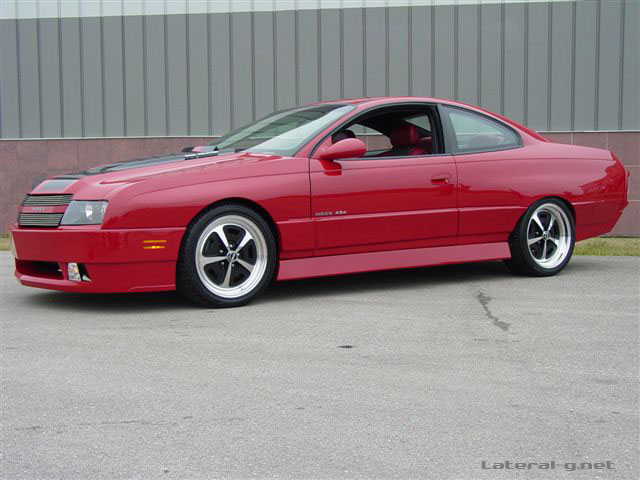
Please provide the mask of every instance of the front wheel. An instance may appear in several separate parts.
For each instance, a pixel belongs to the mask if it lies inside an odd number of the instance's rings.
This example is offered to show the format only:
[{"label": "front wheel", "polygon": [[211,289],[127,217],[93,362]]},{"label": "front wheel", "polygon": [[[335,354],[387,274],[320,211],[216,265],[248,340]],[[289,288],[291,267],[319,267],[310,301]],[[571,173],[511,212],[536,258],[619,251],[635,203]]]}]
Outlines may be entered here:
[{"label": "front wheel", "polygon": [[512,258],[504,263],[513,271],[520,274],[532,276],[551,276],[561,271],[568,263],[572,255],[575,242],[575,224],[573,216],[569,209],[562,201],[555,199],[543,199],[533,204],[521,219],[517,225],[509,240],[511,254]]},{"label": "front wheel", "polygon": [[251,209],[238,205],[225,205],[208,210],[190,226],[185,235],[182,245],[178,263],[177,288],[186,297],[203,305],[217,307],[232,307],[244,305],[254,298],[267,287],[274,275],[276,263],[276,243],[272,232],[265,220]]}]

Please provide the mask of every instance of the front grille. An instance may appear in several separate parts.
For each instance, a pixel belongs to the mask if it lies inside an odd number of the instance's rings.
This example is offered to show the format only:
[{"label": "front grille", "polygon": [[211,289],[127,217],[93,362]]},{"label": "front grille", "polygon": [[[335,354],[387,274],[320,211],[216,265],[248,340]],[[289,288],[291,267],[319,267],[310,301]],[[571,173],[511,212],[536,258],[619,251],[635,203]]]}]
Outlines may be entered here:
[{"label": "front grille", "polygon": [[18,213],[18,225],[21,226],[46,227],[56,227],[59,225],[63,215],[62,213]]},{"label": "front grille", "polygon": [[67,206],[71,201],[73,195],[69,194],[49,195],[31,195],[27,194],[22,202],[22,206]]}]

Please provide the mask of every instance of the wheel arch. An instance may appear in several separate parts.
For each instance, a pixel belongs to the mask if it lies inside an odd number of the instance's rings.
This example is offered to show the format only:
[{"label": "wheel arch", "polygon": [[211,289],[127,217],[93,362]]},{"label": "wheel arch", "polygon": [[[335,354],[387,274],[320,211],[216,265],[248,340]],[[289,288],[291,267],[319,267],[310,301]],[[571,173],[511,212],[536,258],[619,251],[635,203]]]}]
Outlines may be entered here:
[{"label": "wheel arch", "polygon": [[559,196],[551,196],[547,197],[544,197],[540,199],[553,199],[561,201],[564,205],[568,207],[569,211],[570,211],[574,221],[574,225],[577,223],[576,212],[575,208],[572,203],[567,200],[566,198]]},{"label": "wheel arch", "polygon": [[257,202],[241,197],[229,197],[227,198],[221,199],[209,204],[196,213],[190,221],[183,235],[183,240],[185,239],[186,233],[193,224],[204,214],[211,209],[224,205],[239,205],[253,210],[265,220],[274,236],[277,250],[276,254],[278,254],[281,248],[281,236],[278,228],[273,218],[265,208]]},{"label": "wheel arch", "polygon": [[569,210],[573,218],[575,225],[576,219],[576,214],[575,207],[566,199],[560,196],[554,195],[549,196],[545,196],[538,198],[527,206],[521,215],[516,221],[512,230],[512,233],[527,213],[527,212],[534,204],[543,200],[557,200],[563,203]]}]

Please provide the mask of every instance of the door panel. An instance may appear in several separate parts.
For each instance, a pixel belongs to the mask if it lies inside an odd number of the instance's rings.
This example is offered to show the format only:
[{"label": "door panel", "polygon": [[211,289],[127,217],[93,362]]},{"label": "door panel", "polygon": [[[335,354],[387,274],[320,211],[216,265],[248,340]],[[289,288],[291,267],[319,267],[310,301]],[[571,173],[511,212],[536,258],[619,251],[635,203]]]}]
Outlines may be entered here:
[{"label": "door panel", "polygon": [[525,171],[535,172],[535,166],[522,159],[523,148],[509,150],[461,155],[455,155],[459,177],[458,205],[460,210],[459,215],[459,243],[471,243],[487,241],[505,241],[526,209],[521,192],[516,186],[520,184],[519,179],[524,178]]},{"label": "door panel", "polygon": [[451,155],[434,155],[397,158],[382,158],[338,160],[333,162],[311,159],[310,171],[312,199],[312,216],[314,220],[316,236],[316,255],[328,254],[325,250],[349,246],[351,252],[405,248],[402,243],[410,242],[410,248],[427,245],[429,240],[447,238],[453,245],[457,231],[457,221],[456,196],[457,176],[455,163]]},{"label": "door panel", "polygon": [[462,244],[503,241],[507,239],[515,224],[523,212],[518,192],[513,189],[514,175],[524,153],[521,139],[514,129],[485,114],[456,106],[439,105],[439,110],[448,148],[454,154],[458,173],[458,200],[459,216],[458,243]]}]

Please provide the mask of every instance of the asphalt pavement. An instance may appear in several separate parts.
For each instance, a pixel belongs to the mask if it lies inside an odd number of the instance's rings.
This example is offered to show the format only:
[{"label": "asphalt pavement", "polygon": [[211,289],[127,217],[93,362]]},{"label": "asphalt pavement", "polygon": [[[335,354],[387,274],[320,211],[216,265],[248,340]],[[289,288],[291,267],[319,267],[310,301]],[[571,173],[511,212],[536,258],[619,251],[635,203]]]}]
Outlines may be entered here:
[{"label": "asphalt pavement", "polygon": [[575,478],[639,479],[639,372],[640,258],[574,257],[564,273],[552,278],[514,277],[498,262],[365,274],[276,284],[249,306],[227,310],[202,309],[185,302],[175,293],[86,296],[21,287],[13,277],[11,254],[2,251],[0,276],[2,441],[0,476],[5,479],[233,478],[528,479]]}]

